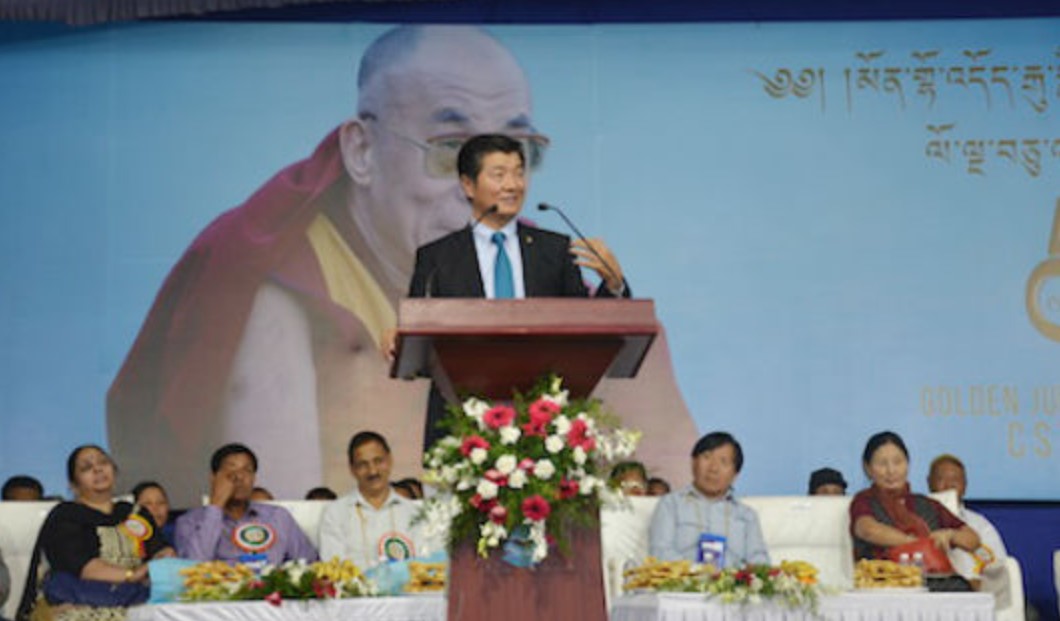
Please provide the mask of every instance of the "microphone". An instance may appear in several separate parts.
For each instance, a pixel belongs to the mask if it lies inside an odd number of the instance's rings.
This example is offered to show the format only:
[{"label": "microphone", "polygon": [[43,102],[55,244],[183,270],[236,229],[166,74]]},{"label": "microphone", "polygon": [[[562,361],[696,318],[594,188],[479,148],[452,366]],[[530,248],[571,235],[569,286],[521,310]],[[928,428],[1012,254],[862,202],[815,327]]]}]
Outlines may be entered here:
[{"label": "microphone", "polygon": [[496,213],[499,209],[498,204],[493,204],[484,211],[479,217],[475,218],[470,227],[472,229],[483,220],[487,217],[491,215]]},{"label": "microphone", "polygon": [[[614,280],[620,280],[612,269],[610,263],[605,260],[588,241],[584,235],[559,207],[545,203],[539,203],[537,207],[539,211],[553,211],[557,213],[571,229],[575,232],[578,237],[601,263],[604,267],[610,277]],[[621,279],[624,286],[625,286],[625,280]]]},{"label": "microphone", "polygon": [[[425,298],[432,298],[434,280],[436,273],[440,266],[435,266],[427,276],[425,284]],[[489,207],[472,222],[468,227],[472,229],[483,220],[487,217],[495,213],[499,210],[498,204],[494,204]]]}]

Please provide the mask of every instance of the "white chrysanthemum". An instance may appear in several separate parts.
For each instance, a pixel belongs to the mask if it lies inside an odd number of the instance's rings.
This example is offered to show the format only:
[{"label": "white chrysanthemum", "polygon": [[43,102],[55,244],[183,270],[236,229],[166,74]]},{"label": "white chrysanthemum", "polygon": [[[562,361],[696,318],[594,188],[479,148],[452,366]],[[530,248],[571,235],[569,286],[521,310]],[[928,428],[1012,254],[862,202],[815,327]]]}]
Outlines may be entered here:
[{"label": "white chrysanthemum", "polygon": [[533,469],[534,476],[542,480],[546,480],[552,477],[555,473],[555,466],[549,459],[543,459],[536,462]]},{"label": "white chrysanthemum", "polygon": [[456,491],[465,491],[469,489],[475,485],[474,479],[466,477],[462,477],[456,484]]},{"label": "white chrysanthemum", "polygon": [[485,500],[489,500],[495,498],[498,492],[498,485],[495,483],[486,479],[481,479],[476,488],[476,492]]},{"label": "white chrysanthemum", "polygon": [[486,460],[488,456],[488,452],[484,449],[480,447],[476,447],[470,451],[469,458],[472,463],[476,465],[480,465]]},{"label": "white chrysanthemum", "polygon": [[444,465],[439,472],[439,477],[442,482],[448,485],[453,485],[459,478],[459,474],[458,469],[450,465]]},{"label": "white chrysanthemum", "polygon": [[551,392],[551,394],[545,394],[540,398],[554,403],[561,408],[566,407],[569,402],[569,390],[558,390],[556,386]]},{"label": "white chrysanthemum", "polygon": [[303,564],[296,564],[287,569],[291,582],[294,584],[298,584],[307,570],[307,567]]},{"label": "white chrysanthemum", "polygon": [[563,450],[564,446],[564,441],[559,435],[551,435],[546,438],[544,445],[547,451],[551,454],[556,454]]},{"label": "white chrysanthemum", "polygon": [[425,541],[447,541],[449,530],[452,519],[462,511],[462,506],[458,497],[450,494],[442,494],[425,500],[418,515],[423,521],[423,532]]},{"label": "white chrysanthemum", "polygon": [[592,475],[586,475],[579,481],[579,492],[584,495],[590,495],[603,486],[603,481],[600,479]]},{"label": "white chrysanthemum", "polygon": [[462,404],[463,410],[466,415],[480,421],[485,413],[491,407],[489,403],[475,397],[471,397]]},{"label": "white chrysanthemum", "polygon": [[617,445],[615,449],[616,456],[623,459],[632,456],[643,434],[639,431],[624,429],[619,429],[616,433],[617,441]]},{"label": "white chrysanthemum", "polygon": [[502,445],[511,445],[516,443],[521,436],[521,430],[517,427],[513,425],[509,425],[501,428],[499,431],[500,440]]},{"label": "white chrysanthemum", "polygon": [[565,436],[569,433],[571,426],[571,422],[569,418],[561,414],[553,419],[551,423],[557,435]]},{"label": "white chrysanthemum", "polygon": [[530,522],[530,530],[529,537],[533,545],[531,560],[535,563],[542,561],[547,555],[548,551],[548,547],[544,521]]},{"label": "white chrysanthemum", "polygon": [[525,485],[527,481],[527,476],[525,471],[521,469],[517,469],[511,473],[508,479],[508,486],[513,489],[522,489]]},{"label": "white chrysanthemum", "polygon": [[517,458],[514,455],[506,454],[499,457],[495,462],[494,467],[503,475],[508,476],[517,468],[518,462]]},{"label": "white chrysanthemum", "polygon": [[609,462],[615,461],[615,440],[612,436],[604,435],[596,439],[596,452],[604,461]]},{"label": "white chrysanthemum", "polygon": [[572,457],[576,465],[584,465],[587,459],[587,454],[582,446],[578,446],[573,449],[572,453]]},{"label": "white chrysanthemum", "polygon": [[423,484],[433,487],[438,487],[445,484],[441,477],[441,470],[435,469],[427,469],[421,478]]},{"label": "white chrysanthemum", "polygon": [[503,525],[497,524],[487,519],[480,527],[481,541],[485,542],[488,547],[497,547],[501,541],[508,537],[507,529]]}]

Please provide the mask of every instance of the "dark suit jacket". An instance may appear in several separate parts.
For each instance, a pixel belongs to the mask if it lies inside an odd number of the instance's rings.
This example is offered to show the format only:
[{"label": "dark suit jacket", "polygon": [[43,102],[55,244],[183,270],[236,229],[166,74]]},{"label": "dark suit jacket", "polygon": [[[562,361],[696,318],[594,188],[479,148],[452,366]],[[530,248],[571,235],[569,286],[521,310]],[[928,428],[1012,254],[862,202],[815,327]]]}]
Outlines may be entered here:
[{"label": "dark suit jacket", "polygon": [[[409,290],[409,297],[486,297],[471,229],[466,227],[417,249],[415,268]],[[587,297],[588,293],[579,268],[574,262],[574,257],[569,252],[570,240],[567,236],[518,223],[517,229],[523,268],[524,286],[526,297]],[[614,297],[606,286],[600,286],[595,295],[603,297]],[[629,295],[628,286],[624,295]]]},{"label": "dark suit jacket", "polygon": [[[409,290],[409,297],[458,297],[481,298],[485,295],[471,228],[466,227],[417,249],[414,271]],[[527,297],[588,297],[588,292],[580,271],[569,251],[570,240],[567,236],[518,223],[517,230],[523,265],[524,290]],[[437,387],[432,384],[424,433],[424,452],[445,434],[436,426],[445,414],[445,401]],[[595,294],[600,297],[614,297],[607,287],[601,285]],[[630,292],[627,284],[622,295],[629,298]]]}]

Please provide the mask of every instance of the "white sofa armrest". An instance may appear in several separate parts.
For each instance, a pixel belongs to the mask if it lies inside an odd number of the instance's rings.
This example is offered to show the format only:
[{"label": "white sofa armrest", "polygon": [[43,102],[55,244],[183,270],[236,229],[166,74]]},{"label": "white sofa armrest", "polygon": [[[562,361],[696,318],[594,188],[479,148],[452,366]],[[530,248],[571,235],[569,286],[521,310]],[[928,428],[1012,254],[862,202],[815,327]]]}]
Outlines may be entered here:
[{"label": "white sofa armrest", "polygon": [[22,501],[0,501],[0,548],[11,575],[11,592],[7,602],[0,611],[0,616],[13,619],[20,601],[26,581],[28,569],[39,531],[46,517],[56,503],[51,501],[34,502]]}]

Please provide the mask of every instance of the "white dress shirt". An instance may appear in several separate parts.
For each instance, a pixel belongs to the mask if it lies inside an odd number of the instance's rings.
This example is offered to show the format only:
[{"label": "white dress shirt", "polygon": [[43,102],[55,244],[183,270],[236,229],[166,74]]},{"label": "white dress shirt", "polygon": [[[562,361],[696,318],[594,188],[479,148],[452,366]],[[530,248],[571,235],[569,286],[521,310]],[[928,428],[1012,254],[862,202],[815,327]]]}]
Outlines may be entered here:
[{"label": "white dress shirt", "polygon": [[383,546],[387,540],[408,542],[410,546],[410,557],[422,555],[424,543],[421,527],[410,525],[420,506],[420,502],[407,499],[390,490],[387,498],[378,509],[362,497],[359,491],[355,490],[348,495],[335,500],[323,512],[320,524],[320,551],[322,559],[327,560],[335,556],[351,561],[359,567],[364,568],[375,566],[387,553]]}]

